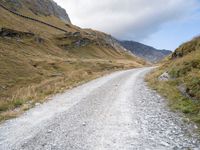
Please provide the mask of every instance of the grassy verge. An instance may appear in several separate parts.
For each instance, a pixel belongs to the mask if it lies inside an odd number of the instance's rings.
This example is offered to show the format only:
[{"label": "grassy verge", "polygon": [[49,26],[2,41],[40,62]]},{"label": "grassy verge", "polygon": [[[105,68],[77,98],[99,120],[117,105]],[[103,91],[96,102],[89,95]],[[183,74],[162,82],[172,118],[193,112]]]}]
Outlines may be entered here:
[{"label": "grassy verge", "polygon": [[151,88],[158,91],[160,94],[168,99],[168,103],[171,109],[175,111],[182,112],[190,121],[195,122],[198,127],[200,127],[200,104],[198,100],[193,100],[182,95],[178,88],[178,87],[182,81],[183,82],[182,78],[174,78],[173,80],[165,81],[159,81],[158,78],[162,73],[166,71],[166,66],[161,66],[163,67],[160,67],[154,71],[147,75],[146,80]]},{"label": "grassy verge", "polygon": [[27,76],[24,80],[23,78],[19,81],[15,81],[19,83],[19,84],[8,90],[1,90],[0,105],[0,122],[17,116],[21,114],[25,111],[33,107],[37,103],[41,103],[45,102],[48,98],[50,96],[57,93],[61,93],[68,89],[79,85],[96,78],[114,71],[136,67],[134,63],[132,65],[130,62],[126,63],[110,61],[100,60],[75,60],[68,61],[66,62],[59,61],[58,63],[54,62],[54,69],[57,70],[57,73],[53,73],[49,75],[44,75],[43,79],[38,79],[33,77],[33,79],[27,80]]}]

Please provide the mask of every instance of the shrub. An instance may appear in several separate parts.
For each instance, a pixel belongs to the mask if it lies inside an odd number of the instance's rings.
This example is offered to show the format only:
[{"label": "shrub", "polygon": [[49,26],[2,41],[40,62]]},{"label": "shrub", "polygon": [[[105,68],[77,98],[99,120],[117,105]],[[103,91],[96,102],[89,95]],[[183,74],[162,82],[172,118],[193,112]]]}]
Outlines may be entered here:
[{"label": "shrub", "polygon": [[17,99],[13,101],[13,103],[14,107],[18,107],[22,105],[24,102],[24,101],[20,99]]}]

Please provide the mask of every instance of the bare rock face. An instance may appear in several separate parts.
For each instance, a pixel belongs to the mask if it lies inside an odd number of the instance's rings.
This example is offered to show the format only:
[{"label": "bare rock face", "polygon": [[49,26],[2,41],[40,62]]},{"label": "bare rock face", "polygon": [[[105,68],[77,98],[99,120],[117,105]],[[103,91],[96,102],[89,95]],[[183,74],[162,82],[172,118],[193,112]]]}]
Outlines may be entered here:
[{"label": "bare rock face", "polygon": [[46,15],[48,16],[53,15],[60,18],[61,19],[67,23],[70,23],[70,19],[69,19],[68,15],[64,9],[57,5],[57,3],[56,3],[52,0],[23,0],[24,2],[28,4],[32,4],[30,8],[35,14],[41,14]]},{"label": "bare rock face", "polygon": [[22,3],[21,5],[20,0],[0,0],[0,3],[7,7],[8,8],[13,11],[17,11],[18,9],[22,8]]},{"label": "bare rock face", "polygon": [[122,46],[119,42],[119,41],[115,39],[115,38],[110,35],[105,35],[105,39],[106,43],[108,43],[109,44],[117,50],[122,51],[127,51],[127,49]]},{"label": "bare rock face", "polygon": [[18,10],[23,8],[24,7],[28,8],[31,11],[35,14],[38,15],[50,16],[52,15],[57,17],[61,19],[65,22],[67,23],[71,23],[70,19],[68,15],[65,10],[58,5],[52,0],[2,0],[3,4],[5,5],[14,11],[18,11]]}]

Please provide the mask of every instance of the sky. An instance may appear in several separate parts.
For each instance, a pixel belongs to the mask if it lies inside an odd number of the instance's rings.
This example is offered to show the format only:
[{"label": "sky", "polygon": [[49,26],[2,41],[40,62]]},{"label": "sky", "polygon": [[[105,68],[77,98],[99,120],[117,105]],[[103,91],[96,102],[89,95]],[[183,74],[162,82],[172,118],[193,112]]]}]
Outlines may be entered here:
[{"label": "sky", "polygon": [[108,33],[120,40],[130,40],[137,41],[142,43],[147,44],[156,48],[173,50],[183,43],[191,39],[196,36],[200,35],[200,0],[55,0],[61,7],[65,8],[73,24],[74,24],[83,28],[90,28]]}]

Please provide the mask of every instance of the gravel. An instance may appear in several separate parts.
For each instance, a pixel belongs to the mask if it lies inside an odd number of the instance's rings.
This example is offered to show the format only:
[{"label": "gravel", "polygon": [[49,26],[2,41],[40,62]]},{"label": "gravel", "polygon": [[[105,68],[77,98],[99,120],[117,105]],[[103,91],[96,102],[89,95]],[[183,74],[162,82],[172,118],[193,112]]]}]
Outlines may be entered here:
[{"label": "gravel", "polygon": [[200,138],[193,132],[195,128],[193,124],[188,124],[184,123],[185,118],[180,115],[170,111],[166,104],[166,100],[161,97],[154,91],[149,89],[144,81],[144,75],[153,68],[142,68],[125,71],[120,71],[92,81],[88,83],[53,97],[47,103],[39,105],[29,111],[20,117],[6,122],[0,125],[0,149],[5,150],[78,150],[165,150],[184,150],[192,149],[196,150],[200,149]]}]

